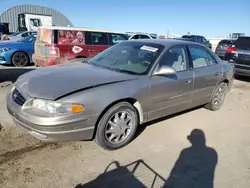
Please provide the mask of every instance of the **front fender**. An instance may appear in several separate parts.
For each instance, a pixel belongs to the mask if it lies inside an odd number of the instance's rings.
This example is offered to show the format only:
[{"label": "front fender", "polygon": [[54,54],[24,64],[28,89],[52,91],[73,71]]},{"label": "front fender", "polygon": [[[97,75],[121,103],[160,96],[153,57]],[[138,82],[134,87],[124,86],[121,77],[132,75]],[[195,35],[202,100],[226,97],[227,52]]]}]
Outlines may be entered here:
[{"label": "front fender", "polygon": [[149,87],[147,83],[148,82],[142,82],[139,78],[138,80],[134,80],[117,83],[103,86],[95,87],[75,93],[72,94],[59,99],[58,101],[83,104],[85,107],[85,112],[83,112],[87,115],[93,115],[91,114],[100,115],[104,110],[104,109],[114,102],[120,100],[127,98],[132,98],[138,101],[141,107],[142,111],[144,111],[144,110],[149,103],[148,97],[149,95]]}]

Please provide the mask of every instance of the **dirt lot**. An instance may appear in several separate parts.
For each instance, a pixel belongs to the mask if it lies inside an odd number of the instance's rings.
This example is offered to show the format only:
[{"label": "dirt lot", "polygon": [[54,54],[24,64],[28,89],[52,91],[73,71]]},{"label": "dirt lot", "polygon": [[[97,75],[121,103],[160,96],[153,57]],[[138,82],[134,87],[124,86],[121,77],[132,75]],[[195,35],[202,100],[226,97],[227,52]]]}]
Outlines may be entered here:
[{"label": "dirt lot", "polygon": [[[93,142],[76,142],[53,144],[44,144],[35,139],[14,126],[5,109],[5,95],[9,87],[0,88],[0,120],[1,124],[0,141],[0,187],[8,188],[12,187],[17,188],[81,188],[94,186],[98,187],[108,185],[107,187],[152,187],[159,187],[172,181],[180,188],[185,187],[192,187],[193,183],[208,187],[212,187],[213,182],[215,188],[248,188],[250,184],[250,88],[250,81],[236,81],[232,90],[228,95],[224,106],[220,111],[214,112],[208,111],[202,108],[194,110],[171,117],[166,118],[160,121],[148,125],[138,133],[138,137],[130,144],[125,148],[115,151],[105,151],[100,148]],[[206,145],[198,151],[192,148],[187,137],[193,129],[199,129],[204,132],[206,139]],[[203,173],[212,173],[209,179],[202,179]],[[174,167],[175,176],[170,176],[171,171]],[[108,167],[109,164],[115,161],[117,162]],[[212,172],[215,168],[215,174],[213,178]],[[121,167],[114,167],[118,163]]]}]

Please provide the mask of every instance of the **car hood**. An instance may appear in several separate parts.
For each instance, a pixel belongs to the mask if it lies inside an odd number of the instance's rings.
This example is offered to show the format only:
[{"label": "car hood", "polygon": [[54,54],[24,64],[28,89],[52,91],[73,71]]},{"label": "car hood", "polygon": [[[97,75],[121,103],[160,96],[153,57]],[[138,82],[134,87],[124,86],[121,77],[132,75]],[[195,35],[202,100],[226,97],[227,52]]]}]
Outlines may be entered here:
[{"label": "car hood", "polygon": [[139,78],[136,76],[117,72],[102,68],[92,65],[80,63],[73,65],[70,63],[65,63],[70,66],[64,65],[48,68],[39,68],[41,69],[31,71],[19,77],[15,84],[17,88],[24,92],[28,95],[33,98],[37,98],[55,100],[59,98],[74,92],[99,86],[109,84],[126,81]]},{"label": "car hood", "polygon": [[8,48],[15,47],[28,46],[26,45],[31,43],[19,42],[1,42],[0,44],[0,48]]}]

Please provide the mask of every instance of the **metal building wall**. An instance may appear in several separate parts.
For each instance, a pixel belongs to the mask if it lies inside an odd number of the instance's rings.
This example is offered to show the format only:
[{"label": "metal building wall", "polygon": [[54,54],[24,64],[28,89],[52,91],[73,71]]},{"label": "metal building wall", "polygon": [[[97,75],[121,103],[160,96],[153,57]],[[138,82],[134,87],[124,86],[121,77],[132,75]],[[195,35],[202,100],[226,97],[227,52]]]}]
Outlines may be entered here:
[{"label": "metal building wall", "polygon": [[9,9],[3,13],[2,14],[0,17],[0,22],[5,22],[9,23],[9,28],[10,32],[14,32],[17,30],[18,26],[18,14],[23,13],[41,14],[48,15],[52,15],[52,23],[57,26],[68,26],[68,25],[72,27],[73,25],[66,16],[65,16],[61,13],[51,8],[41,6],[31,5],[18,5],[20,6],[15,6]]}]

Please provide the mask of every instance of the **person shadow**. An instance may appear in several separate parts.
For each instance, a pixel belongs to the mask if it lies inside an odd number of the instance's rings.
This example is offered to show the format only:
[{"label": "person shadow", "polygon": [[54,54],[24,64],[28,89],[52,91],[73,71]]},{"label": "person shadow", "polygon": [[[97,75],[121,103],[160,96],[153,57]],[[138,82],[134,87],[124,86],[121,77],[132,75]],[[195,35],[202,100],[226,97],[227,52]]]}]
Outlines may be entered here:
[{"label": "person shadow", "polygon": [[163,187],[166,188],[213,188],[214,175],[216,166],[218,161],[218,156],[216,151],[212,148],[206,146],[206,140],[205,135],[203,131],[199,129],[194,129],[191,133],[187,138],[193,146],[182,150],[170,174]]},{"label": "person shadow", "polygon": [[[89,182],[83,184],[79,184],[74,188],[100,188],[98,187],[107,188],[144,188],[148,187],[152,188],[156,187],[167,188],[213,188],[214,174],[218,159],[217,152],[212,148],[206,146],[206,140],[205,135],[203,131],[199,129],[194,129],[187,138],[193,146],[182,150],[168,178],[166,179],[159,174],[152,168],[141,159],[127,165],[121,166],[119,162],[115,161],[111,163],[106,167],[105,171],[101,174],[95,179]],[[112,165],[115,165],[115,168],[110,169]]]}]

